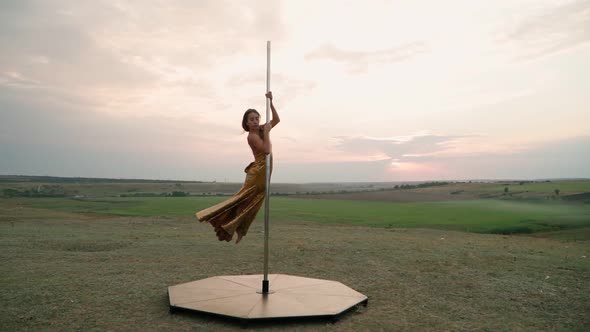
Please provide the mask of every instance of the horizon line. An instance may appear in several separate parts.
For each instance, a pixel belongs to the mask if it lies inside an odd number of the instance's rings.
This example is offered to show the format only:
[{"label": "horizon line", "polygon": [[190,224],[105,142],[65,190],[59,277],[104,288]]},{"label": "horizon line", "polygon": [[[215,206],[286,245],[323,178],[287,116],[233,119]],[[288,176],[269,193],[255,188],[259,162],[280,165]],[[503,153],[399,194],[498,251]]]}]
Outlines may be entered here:
[{"label": "horizon line", "polygon": [[[481,178],[465,179],[427,180],[418,180],[406,181],[402,180],[396,181],[334,181],[320,182],[316,181],[312,182],[270,182],[277,184],[319,184],[342,183],[348,183],[352,184],[357,183],[361,184],[382,183],[417,183],[440,182],[496,182],[507,181],[514,182],[525,181],[530,182],[553,181],[588,181],[590,178],[580,177],[570,177],[564,178],[556,177],[554,178],[537,178],[533,179],[517,178],[491,178],[485,179]],[[72,180],[76,179],[85,180],[114,181],[118,181],[165,182],[190,183],[240,183],[243,181],[191,180],[159,179],[133,178],[119,178],[99,177],[77,176],[64,176],[42,175],[27,175],[5,174],[0,174],[0,179],[13,177],[20,178],[35,178],[68,179]]]}]

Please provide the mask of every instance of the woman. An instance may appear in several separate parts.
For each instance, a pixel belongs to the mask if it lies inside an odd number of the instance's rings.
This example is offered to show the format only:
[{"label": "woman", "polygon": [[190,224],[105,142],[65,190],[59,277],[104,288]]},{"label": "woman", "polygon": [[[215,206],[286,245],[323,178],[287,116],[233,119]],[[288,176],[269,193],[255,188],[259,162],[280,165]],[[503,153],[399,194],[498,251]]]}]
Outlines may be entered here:
[{"label": "woman", "polygon": [[274,106],[272,93],[270,91],[265,95],[270,101],[272,113],[272,120],[267,124],[260,126],[260,114],[254,109],[249,109],[243,114],[242,128],[249,133],[247,140],[255,160],[246,167],[246,180],[241,189],[229,199],[196,213],[197,219],[201,222],[209,222],[214,228],[220,241],[231,241],[233,234],[237,233],[236,245],[247,232],[250,225],[256,216],[265,198],[266,188],[266,171],[265,156],[271,153],[271,172],[272,170],[272,147],[270,139],[270,130],[279,123],[280,119]]}]

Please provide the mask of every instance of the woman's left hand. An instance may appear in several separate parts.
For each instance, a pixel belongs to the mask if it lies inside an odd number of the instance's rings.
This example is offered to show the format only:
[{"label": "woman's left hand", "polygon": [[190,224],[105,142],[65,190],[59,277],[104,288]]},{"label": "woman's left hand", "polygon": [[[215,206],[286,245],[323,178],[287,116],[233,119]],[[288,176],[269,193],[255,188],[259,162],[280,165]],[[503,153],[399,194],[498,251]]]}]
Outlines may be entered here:
[{"label": "woman's left hand", "polygon": [[273,98],[272,93],[271,91],[268,92],[264,95],[272,101]]}]

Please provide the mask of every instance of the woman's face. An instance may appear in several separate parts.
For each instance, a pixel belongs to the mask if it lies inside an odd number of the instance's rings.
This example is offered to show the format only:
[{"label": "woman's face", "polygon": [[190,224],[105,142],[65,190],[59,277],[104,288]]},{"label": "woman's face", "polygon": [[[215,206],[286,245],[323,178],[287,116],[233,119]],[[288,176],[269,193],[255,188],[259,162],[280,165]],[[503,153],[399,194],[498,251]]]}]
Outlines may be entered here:
[{"label": "woman's face", "polygon": [[247,120],[247,124],[250,131],[250,132],[254,132],[258,130],[259,130],[260,115],[255,112],[250,112],[252,113],[248,114]]}]

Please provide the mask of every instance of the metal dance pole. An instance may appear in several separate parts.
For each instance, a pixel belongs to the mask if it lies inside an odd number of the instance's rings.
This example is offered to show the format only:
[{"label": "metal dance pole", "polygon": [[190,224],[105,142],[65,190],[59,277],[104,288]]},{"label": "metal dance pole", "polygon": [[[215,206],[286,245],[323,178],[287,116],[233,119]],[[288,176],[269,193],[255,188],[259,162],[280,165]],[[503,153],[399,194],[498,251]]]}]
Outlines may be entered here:
[{"label": "metal dance pole", "polygon": [[[266,154],[266,188],[265,207],[264,230],[264,277],[262,283],[262,294],[269,294],[268,267],[268,256],[269,250],[268,246],[269,238],[269,206],[270,194],[271,154]],[[267,40],[267,76],[266,89],[268,93],[270,90],[270,48],[271,42]],[[268,98],[266,98],[266,124],[270,124],[270,102]]]}]

